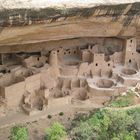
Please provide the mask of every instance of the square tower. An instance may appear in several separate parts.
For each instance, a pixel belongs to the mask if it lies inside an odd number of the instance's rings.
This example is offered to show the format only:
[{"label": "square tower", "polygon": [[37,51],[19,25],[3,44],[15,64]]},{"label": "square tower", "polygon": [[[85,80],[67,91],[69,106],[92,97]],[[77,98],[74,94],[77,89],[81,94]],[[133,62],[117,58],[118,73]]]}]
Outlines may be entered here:
[{"label": "square tower", "polygon": [[132,39],[127,39],[125,43],[125,47],[124,52],[125,56],[124,54],[124,64],[125,66],[134,65],[136,63],[137,59],[137,54],[136,49],[137,45],[136,40],[135,38],[130,38]]}]

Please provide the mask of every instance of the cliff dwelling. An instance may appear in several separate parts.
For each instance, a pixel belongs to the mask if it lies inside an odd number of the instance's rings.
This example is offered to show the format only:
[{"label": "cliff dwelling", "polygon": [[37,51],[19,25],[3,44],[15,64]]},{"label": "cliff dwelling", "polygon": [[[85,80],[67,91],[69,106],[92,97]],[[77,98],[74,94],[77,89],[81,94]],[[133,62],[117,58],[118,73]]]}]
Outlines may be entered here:
[{"label": "cliff dwelling", "polygon": [[27,114],[31,114],[35,111],[42,111],[57,104],[75,104],[80,105],[80,104],[96,102],[96,97],[105,96],[109,98],[114,95],[117,95],[125,91],[129,87],[135,87],[140,81],[140,76],[139,72],[140,66],[140,60],[139,62],[140,55],[137,51],[137,42],[135,37],[127,39],[113,38],[91,38],[86,40],[90,41],[85,45],[73,46],[69,47],[65,46],[57,47],[51,50],[45,50],[36,52],[26,53],[28,52],[10,53],[1,53],[0,80],[0,85],[1,107],[6,107],[13,110],[20,106]]},{"label": "cliff dwelling", "polygon": [[[140,81],[140,50],[139,29],[140,21],[137,21],[139,14],[132,15],[131,11],[137,11],[137,3],[133,5],[125,4],[120,6],[114,4],[114,15],[111,11],[112,7],[108,6],[102,7],[95,7],[87,9],[77,9],[77,13],[73,9],[69,9],[69,13],[62,13],[62,11],[53,11],[46,17],[42,14],[38,15],[37,10],[33,18],[32,11],[21,11],[16,8],[14,12],[9,10],[1,17],[4,19],[1,23],[0,46],[0,112],[2,113],[6,110],[15,111],[20,108],[26,114],[31,115],[62,105],[76,106],[80,108],[82,106],[91,106],[96,104],[101,105],[112,97],[124,92],[131,87],[135,87]],[[104,15],[106,10],[107,17]],[[44,9],[43,13],[48,11]],[[117,7],[120,8],[117,12]]]}]

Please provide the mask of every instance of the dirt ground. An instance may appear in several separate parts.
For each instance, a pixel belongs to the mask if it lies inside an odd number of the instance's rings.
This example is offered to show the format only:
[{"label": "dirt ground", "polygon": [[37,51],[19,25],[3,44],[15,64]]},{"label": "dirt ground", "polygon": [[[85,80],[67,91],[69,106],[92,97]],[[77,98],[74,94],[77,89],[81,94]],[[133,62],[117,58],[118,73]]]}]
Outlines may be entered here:
[{"label": "dirt ground", "polygon": [[[47,117],[44,119],[38,120],[40,121],[35,121],[30,123],[26,123],[25,126],[27,126],[27,127],[29,131],[29,140],[43,140],[46,128],[50,127],[53,123],[57,121],[58,122],[62,123],[65,127],[68,127],[70,123],[70,120],[72,120],[74,116],[73,114],[74,114],[73,112],[70,112],[66,113],[65,115],[65,112],[63,116],[58,115],[60,114],[56,115],[53,115],[51,119],[48,119]],[[0,140],[9,140],[10,132],[11,127],[5,127],[7,128],[0,129]]]},{"label": "dirt ground", "polygon": [[[63,124],[66,128],[68,128],[71,122],[71,121],[74,117],[76,113],[76,109],[75,111],[70,109],[70,108],[67,107],[65,108],[66,112],[63,110],[64,111],[64,115],[62,116],[59,115],[60,111],[59,113],[55,115],[50,115],[53,117],[50,119],[49,120],[47,114],[46,117],[37,121],[30,122],[23,124],[28,128],[29,132],[29,140],[44,140],[44,136],[46,128],[50,127],[54,122],[59,122]],[[0,140],[9,140],[10,132],[10,130],[12,126],[8,126],[10,127],[1,128],[0,131]],[[140,106],[140,99],[137,97],[135,97],[134,100],[134,105],[129,107],[126,107],[126,109],[135,107]],[[124,109],[122,108],[117,108],[120,109]],[[56,110],[55,111],[56,113]]]}]

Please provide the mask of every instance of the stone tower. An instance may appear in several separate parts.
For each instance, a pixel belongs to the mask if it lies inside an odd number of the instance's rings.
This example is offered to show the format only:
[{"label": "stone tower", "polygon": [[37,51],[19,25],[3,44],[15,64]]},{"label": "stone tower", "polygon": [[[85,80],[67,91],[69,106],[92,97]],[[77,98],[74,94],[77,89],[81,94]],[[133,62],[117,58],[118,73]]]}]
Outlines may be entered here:
[{"label": "stone tower", "polygon": [[124,52],[124,66],[129,66],[133,65],[133,67],[136,63],[137,59],[137,54],[136,49],[137,45],[136,40],[135,38],[131,38],[131,39],[126,40]]},{"label": "stone tower", "polygon": [[51,51],[49,58],[49,64],[52,66],[57,66],[58,64],[58,62],[57,51]]}]

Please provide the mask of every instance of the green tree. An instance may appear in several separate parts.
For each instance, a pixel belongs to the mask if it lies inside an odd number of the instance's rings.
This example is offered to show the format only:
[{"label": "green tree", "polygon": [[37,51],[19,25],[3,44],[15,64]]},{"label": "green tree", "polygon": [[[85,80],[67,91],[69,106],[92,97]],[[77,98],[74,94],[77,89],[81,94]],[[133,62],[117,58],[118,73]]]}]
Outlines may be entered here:
[{"label": "green tree", "polygon": [[93,140],[98,138],[99,136],[94,130],[92,126],[89,122],[81,122],[79,125],[79,126],[73,128],[73,129],[70,133],[70,134],[73,139],[74,140],[91,140],[92,139]]},{"label": "green tree", "polygon": [[46,129],[46,131],[45,140],[60,140],[64,139],[67,135],[66,131],[64,127],[64,126],[57,122],[55,122],[52,126],[51,128]]},{"label": "green tree", "polygon": [[140,120],[139,122],[140,116],[140,107],[136,107],[138,108],[134,108],[127,111],[129,115],[133,116],[133,117],[135,121],[134,128],[136,128],[137,132],[136,135],[137,133],[137,139],[139,140],[140,138]]},{"label": "green tree", "polygon": [[83,120],[78,121],[76,126],[74,126],[70,132],[70,134],[73,140],[135,140],[135,129],[132,129],[134,125],[134,121],[132,116],[131,116],[125,111],[115,111],[104,109],[98,110],[95,114],[91,115],[85,119]]},{"label": "green tree", "polygon": [[108,130],[109,135],[111,138],[116,137],[120,138],[120,140],[125,140],[125,139],[127,140],[126,137],[130,136],[128,137],[134,136],[135,132],[134,134],[132,129],[132,131],[129,131],[132,126],[134,125],[134,121],[132,116],[128,115],[126,111],[114,111],[108,110],[107,113],[108,117],[109,116],[111,123],[109,126],[107,132]]},{"label": "green tree", "polygon": [[26,127],[22,126],[18,126],[20,125],[16,126],[15,126],[11,128],[11,133],[10,140],[28,140],[29,139],[28,136],[28,129]]}]

